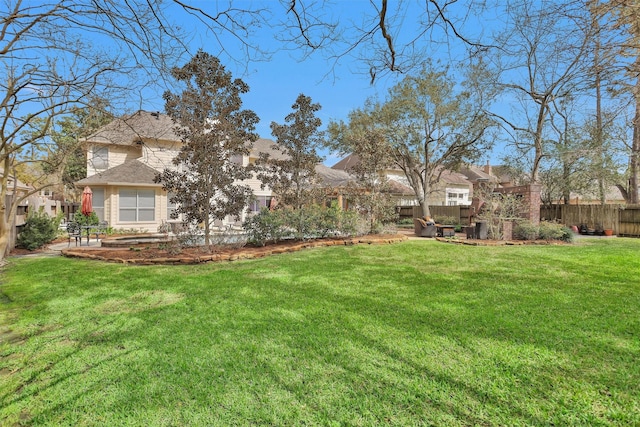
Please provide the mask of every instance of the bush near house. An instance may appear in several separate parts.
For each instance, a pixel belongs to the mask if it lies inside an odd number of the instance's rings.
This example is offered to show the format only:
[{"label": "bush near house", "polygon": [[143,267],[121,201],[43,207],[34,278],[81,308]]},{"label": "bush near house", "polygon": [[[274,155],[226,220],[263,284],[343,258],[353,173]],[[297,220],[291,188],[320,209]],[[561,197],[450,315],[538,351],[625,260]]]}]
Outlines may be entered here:
[{"label": "bush near house", "polygon": [[571,242],[573,239],[573,232],[567,227],[553,222],[543,221],[539,225],[535,225],[530,221],[524,220],[518,222],[513,231],[513,238],[520,240],[535,240],[540,239],[549,241],[552,240],[558,240],[567,242]]},{"label": "bush near house", "polygon": [[[270,242],[276,242],[286,239],[300,238],[304,239],[323,238],[336,235],[347,236],[358,234],[358,230],[362,228],[359,224],[359,217],[355,211],[343,211],[335,204],[331,207],[316,205],[307,206],[301,209],[283,209],[271,210],[264,208],[259,213],[248,218],[243,225],[247,233],[248,241],[259,246],[263,246]],[[302,230],[302,236],[298,236],[298,230]]]},{"label": "bush near house", "polygon": [[29,213],[24,226],[17,238],[16,243],[17,247],[32,251],[37,249],[48,243],[52,242],[56,238],[58,231],[58,227],[61,219],[60,215],[56,217],[51,217],[44,212],[36,211],[32,213]]}]

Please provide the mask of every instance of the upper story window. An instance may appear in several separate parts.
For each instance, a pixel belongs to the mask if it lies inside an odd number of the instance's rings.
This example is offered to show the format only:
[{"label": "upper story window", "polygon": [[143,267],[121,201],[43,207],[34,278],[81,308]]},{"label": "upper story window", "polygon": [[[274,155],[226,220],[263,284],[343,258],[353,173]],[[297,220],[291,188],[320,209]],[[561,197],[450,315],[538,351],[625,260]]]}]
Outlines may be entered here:
[{"label": "upper story window", "polygon": [[108,169],[108,165],[109,155],[108,147],[98,146],[94,146],[93,149],[92,165],[94,169],[101,170]]}]

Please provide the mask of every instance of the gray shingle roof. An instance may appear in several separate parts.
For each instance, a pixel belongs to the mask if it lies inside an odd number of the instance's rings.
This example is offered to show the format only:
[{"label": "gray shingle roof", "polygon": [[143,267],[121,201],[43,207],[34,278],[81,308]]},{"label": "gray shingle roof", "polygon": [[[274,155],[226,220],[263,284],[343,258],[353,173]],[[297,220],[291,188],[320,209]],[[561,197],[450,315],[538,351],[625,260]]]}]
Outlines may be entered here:
[{"label": "gray shingle roof", "polygon": [[341,187],[347,185],[350,181],[354,181],[353,177],[345,171],[333,169],[321,164],[315,166],[315,172],[317,173],[318,177],[322,183],[328,186],[335,187]]},{"label": "gray shingle roof", "polygon": [[122,145],[132,145],[141,140],[159,140],[180,141],[180,139],[173,131],[175,125],[172,120],[168,115],[143,111],[139,111],[128,116],[116,119],[102,127],[93,134],[84,139],[84,141],[95,143]]},{"label": "gray shingle roof", "polygon": [[135,185],[156,186],[160,187],[161,185],[154,182],[154,178],[158,173],[158,171],[137,160],[132,160],[122,164],[78,181],[75,183],[76,187],[82,187],[86,185]]}]

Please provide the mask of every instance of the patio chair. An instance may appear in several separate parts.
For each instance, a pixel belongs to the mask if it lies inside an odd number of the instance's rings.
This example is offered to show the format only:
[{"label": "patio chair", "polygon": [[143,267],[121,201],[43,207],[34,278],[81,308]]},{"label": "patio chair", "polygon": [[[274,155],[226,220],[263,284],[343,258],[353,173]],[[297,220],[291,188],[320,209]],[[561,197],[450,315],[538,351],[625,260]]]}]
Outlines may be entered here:
[{"label": "patio chair", "polygon": [[68,246],[70,246],[71,238],[75,239],[75,243],[77,247],[79,241],[81,245],[82,238],[82,234],[81,232],[82,230],[79,224],[75,222],[70,222],[66,225],[68,236]]},{"label": "patio chair", "polygon": [[94,234],[96,238],[96,241],[99,241],[99,236],[103,234],[103,238],[106,237],[106,233],[108,226],[108,222],[106,221],[100,221],[98,225],[97,224],[97,228],[92,231],[92,234]]},{"label": "patio chair", "polygon": [[437,228],[435,225],[429,224],[424,220],[420,218],[414,218],[414,231],[416,236],[423,237],[436,237]]}]

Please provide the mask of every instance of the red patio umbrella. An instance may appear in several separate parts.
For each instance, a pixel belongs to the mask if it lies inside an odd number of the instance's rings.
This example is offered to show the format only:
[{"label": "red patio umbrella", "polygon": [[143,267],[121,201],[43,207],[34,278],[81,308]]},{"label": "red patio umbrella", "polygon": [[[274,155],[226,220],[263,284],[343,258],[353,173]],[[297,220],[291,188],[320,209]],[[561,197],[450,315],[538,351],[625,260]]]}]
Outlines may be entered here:
[{"label": "red patio umbrella", "polygon": [[92,212],[92,191],[89,186],[86,186],[83,191],[82,195],[81,204],[81,211],[83,215],[87,216],[91,214]]}]

